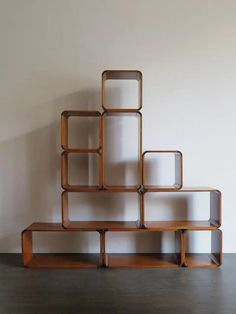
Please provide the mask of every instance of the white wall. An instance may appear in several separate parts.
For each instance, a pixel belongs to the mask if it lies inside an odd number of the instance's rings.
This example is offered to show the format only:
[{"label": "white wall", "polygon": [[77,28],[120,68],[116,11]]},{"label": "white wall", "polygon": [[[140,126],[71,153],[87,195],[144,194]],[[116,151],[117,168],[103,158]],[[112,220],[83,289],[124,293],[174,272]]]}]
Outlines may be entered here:
[{"label": "white wall", "polygon": [[[140,69],[144,76],[144,149],[180,149],[184,154],[184,178],[186,186],[212,186],[221,189],[223,193],[223,212],[224,252],[236,252],[236,231],[234,227],[235,211],[236,164],[236,122],[235,90],[236,70],[236,40],[236,2],[228,0],[178,0],[174,1],[158,0],[149,1],[119,0],[53,0],[0,0],[0,131],[0,252],[20,252],[20,231],[34,221],[60,221],[60,164],[59,121],[61,111],[65,109],[99,108],[100,74],[105,69]],[[41,248],[49,251],[55,246],[56,250],[76,250],[78,245],[79,249],[92,251],[95,245],[94,235],[83,236],[82,241],[69,237],[49,240],[41,244]],[[135,248],[135,241],[129,238],[127,246]],[[121,237],[119,244],[124,242]]]}]

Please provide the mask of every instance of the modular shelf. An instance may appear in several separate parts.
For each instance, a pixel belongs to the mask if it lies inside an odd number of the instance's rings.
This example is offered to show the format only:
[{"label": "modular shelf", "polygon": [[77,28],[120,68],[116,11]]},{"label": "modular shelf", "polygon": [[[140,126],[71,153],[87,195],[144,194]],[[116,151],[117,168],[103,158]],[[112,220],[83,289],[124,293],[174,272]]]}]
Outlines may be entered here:
[{"label": "modular shelf", "polygon": [[64,229],[60,223],[34,223],[22,232],[22,249],[23,263],[25,267],[40,268],[97,268],[100,264],[100,254],[85,254],[87,253],[69,254],[66,253],[60,254],[53,253],[49,254],[38,254],[33,253],[33,232],[48,232],[67,233],[72,231]]},{"label": "modular shelf", "polygon": [[[182,154],[180,151],[168,150],[147,150],[149,151],[145,151],[142,155],[142,184],[144,187],[145,191],[163,191],[161,190],[169,191],[167,190],[173,191],[181,189],[183,185],[183,159]],[[150,181],[148,177],[147,168],[149,168],[150,172],[153,172],[154,168],[157,168],[150,165],[148,163],[148,156],[155,156],[156,158],[160,156],[163,157],[167,156],[171,156],[171,154],[174,158],[174,169],[175,167],[174,176],[174,182],[167,185],[159,184],[157,183],[153,185],[149,184],[149,180]],[[166,171],[167,172],[169,167],[168,167]],[[166,178],[166,174],[165,172],[165,176]]]},{"label": "modular shelf", "polygon": [[[106,245],[105,234],[103,240],[103,251],[105,256],[104,260],[106,264],[104,266],[111,268],[177,268],[182,266],[183,260],[183,234],[181,231],[174,232],[175,238],[175,247],[176,253],[115,253],[106,253]],[[137,232],[143,234],[147,234],[147,230],[138,229]],[[106,232],[106,238],[112,232]],[[154,232],[160,235],[163,233]]]},{"label": "modular shelf", "polygon": [[[96,191],[102,189],[102,161],[101,154],[96,152],[97,153],[93,153],[70,152],[64,151],[61,155],[61,184],[62,188],[68,191]],[[92,172],[97,174],[95,180],[97,184],[97,185],[74,184],[70,184],[70,175],[72,171],[69,171],[69,157],[74,155],[79,157],[83,156],[88,158],[85,160],[88,164],[88,165],[80,165],[81,170],[87,170],[89,163],[88,159],[90,154],[90,157],[94,158],[94,157],[98,160],[92,160],[97,162],[95,166],[97,171]],[[76,183],[77,181],[77,184],[80,179],[82,182],[81,176],[82,177],[81,173],[77,172],[76,173],[76,178],[77,176]],[[87,177],[82,179],[88,183],[89,179],[89,175],[88,170],[87,172],[85,176]]]},{"label": "modular shelf", "polygon": [[[183,240],[184,243],[183,266],[191,268],[214,268],[219,267],[222,263],[222,232],[220,229],[216,229],[218,230],[207,231],[211,233],[211,246],[209,249],[209,253],[204,253],[192,252],[191,245],[189,249],[188,250],[187,246],[187,242],[191,239],[193,232],[195,236],[200,232],[198,231],[184,231]],[[189,254],[189,250],[190,250],[191,251]]]},{"label": "modular shelf", "polygon": [[[167,229],[172,230],[176,230],[180,229],[185,230],[189,229],[190,230],[213,230],[219,228],[221,225],[221,210],[222,212],[221,205],[222,207],[221,193],[219,190],[211,188],[203,188],[205,187],[193,188],[185,187],[181,189],[172,193],[178,196],[182,195],[186,195],[186,193],[209,193],[209,218],[205,220],[179,219],[180,220],[173,219],[168,221],[158,220],[157,221],[153,220],[146,220],[145,215],[147,213],[147,209],[145,207],[145,198],[149,194],[155,194],[153,193],[145,193],[142,199],[141,205],[142,209],[141,211],[143,214],[142,221],[144,226],[149,229],[158,230]],[[157,198],[164,194],[156,193]],[[155,208],[156,212],[161,209]],[[175,214],[177,214],[178,210],[175,210]],[[198,212],[202,209],[198,208]],[[170,192],[169,190],[164,192]],[[166,194],[169,195],[169,193]]]},{"label": "modular shelf", "polygon": [[[140,71],[132,70],[107,70],[102,73],[102,78],[101,97],[101,101],[102,107],[104,111],[115,112],[135,112],[141,110],[143,101],[142,100],[142,74]],[[119,104],[117,104],[116,108],[112,108],[107,105],[106,86],[106,82],[109,80],[136,80],[138,83],[138,104],[137,102],[136,108],[119,108]]]},{"label": "modular shelf", "polygon": [[[103,149],[102,160],[102,171],[103,185],[104,189],[115,191],[120,191],[125,192],[125,190],[136,192],[138,191],[141,185],[142,179],[142,114],[139,112],[107,112],[102,113],[102,122],[103,138],[102,145]],[[124,135],[124,131],[121,126],[122,118],[137,118],[137,125],[135,122],[135,125],[138,129],[136,141],[137,147],[134,147],[135,152],[136,156],[132,156],[132,160],[127,161],[120,165],[119,162],[113,165],[109,159],[111,154],[113,154],[117,161],[119,155],[130,149],[130,145],[127,141],[127,146],[121,148],[119,145],[114,145],[114,141],[111,141],[111,133],[114,132],[114,128],[117,126],[117,132]],[[128,172],[131,172],[132,169],[132,178],[132,184],[125,182]],[[120,179],[121,174],[126,168],[126,172],[122,178]],[[107,177],[112,175],[112,181]],[[107,122],[112,118],[112,123]],[[118,183],[117,175],[120,178]],[[118,127],[115,123],[119,122]],[[113,149],[110,148],[112,144]],[[108,141],[108,136],[110,141]]]},{"label": "modular shelf", "polygon": [[[142,151],[142,133],[143,129],[141,109],[143,104],[143,80],[141,71],[131,70],[107,70],[102,73],[101,92],[101,104],[102,112],[91,110],[68,110],[61,113],[61,146],[63,150],[61,157],[61,185],[64,190],[61,195],[61,203],[62,223],[34,223],[22,232],[22,254],[24,266],[36,268],[170,268],[188,267],[193,268],[216,268],[222,264],[222,232],[218,229],[221,225],[222,207],[221,193],[218,189],[197,187],[191,188],[183,187],[183,156],[179,150],[152,150]],[[96,233],[99,247],[97,254],[78,253],[74,254],[66,253],[60,254],[56,253],[42,254],[34,252],[33,233],[58,233]],[[116,245],[109,245],[109,241],[117,240],[115,233],[124,240]],[[122,97],[126,94],[131,98],[124,105]],[[199,193],[203,199],[193,200]],[[116,93],[122,86],[122,96]],[[134,246],[127,245],[129,238]],[[161,173],[162,165],[167,165]],[[202,232],[206,237],[200,238]],[[131,93],[136,90],[137,94]]]},{"label": "modular shelf", "polygon": [[[70,216],[70,207],[69,194],[74,192],[64,191],[61,196],[62,218],[62,223],[63,227],[69,230],[82,231],[89,231],[89,230],[93,231],[103,229],[103,230],[122,231],[130,231],[135,230],[141,227],[140,223],[141,219],[140,216],[142,215],[141,210],[141,205],[140,196],[137,192],[135,200],[133,199],[131,200],[136,202],[135,209],[137,212],[137,220],[131,221],[110,220],[104,221],[105,220],[90,221],[92,220],[87,221],[83,221],[71,220]],[[104,198],[107,193],[106,191],[95,191],[94,195],[100,196],[100,198],[94,200],[93,204],[97,205],[99,209],[99,204],[102,199],[104,202]],[[109,195],[108,201],[112,204],[114,211],[114,202],[116,199],[113,200]],[[122,207],[118,204],[116,209],[120,212],[122,211]],[[85,204],[81,205],[77,205],[82,208],[86,205]],[[132,192],[130,196],[134,197],[135,196]],[[116,197],[117,193],[112,196]],[[100,192],[106,192],[103,194]],[[88,209],[85,210],[88,212]]]},{"label": "modular shelf", "polygon": [[[62,149],[68,152],[83,152],[87,153],[90,152],[92,153],[101,152],[102,133],[101,114],[99,111],[91,111],[87,110],[80,111],[74,110],[71,110],[67,111],[63,111],[61,115],[61,145]],[[69,118],[71,117],[86,118],[91,118],[98,119],[98,124],[97,141],[96,139],[97,145],[94,147],[88,147],[88,145],[85,147],[71,147],[69,141]],[[85,133],[81,131],[80,136],[80,138]]]}]

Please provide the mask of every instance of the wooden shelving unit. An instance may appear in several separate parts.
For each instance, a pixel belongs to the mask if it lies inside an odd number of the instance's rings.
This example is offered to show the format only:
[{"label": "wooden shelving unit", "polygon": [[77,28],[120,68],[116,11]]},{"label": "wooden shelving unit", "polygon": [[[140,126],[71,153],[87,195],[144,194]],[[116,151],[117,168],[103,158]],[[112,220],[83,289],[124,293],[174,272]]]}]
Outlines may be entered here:
[{"label": "wooden shelving unit", "polygon": [[[172,268],[185,267],[196,268],[201,267],[214,268],[220,266],[222,262],[222,233],[220,229],[221,223],[221,193],[218,189],[197,187],[192,188],[183,187],[183,157],[181,152],[176,150],[154,150],[142,151],[142,116],[141,111],[143,103],[143,94],[142,90],[143,80],[141,72],[132,70],[109,70],[102,73],[101,103],[102,111],[74,110],[64,111],[61,116],[61,146],[63,150],[61,157],[61,185],[63,190],[61,199],[62,223],[34,223],[22,232],[22,253],[24,266],[35,268],[95,268],[99,267],[114,268]],[[105,149],[109,135],[105,132],[107,119],[112,117],[133,116],[138,117],[139,125],[138,137],[137,178],[135,184],[108,184],[106,177],[106,158]],[[107,220],[98,221],[94,220],[83,221],[71,220],[68,197],[69,193],[94,193],[99,195],[109,193],[109,195],[121,193],[136,193],[138,200],[137,210],[139,219],[135,221]],[[152,220],[146,219],[148,210],[145,205],[147,195],[152,194],[158,196],[164,192],[167,196],[174,192],[178,196],[200,193],[209,196],[208,220],[195,220],[191,218],[166,220],[156,219]],[[47,254],[35,254],[33,247],[33,233],[72,233],[93,232],[99,237],[99,252],[95,254],[59,254],[55,253]],[[134,233],[140,235],[151,234],[161,235],[166,232],[171,233],[175,242],[174,252],[167,252],[157,247],[157,252],[141,253],[107,253],[107,245],[106,240],[112,232]],[[138,99],[136,108],[123,108],[118,106],[112,107],[107,103],[106,90],[106,84],[107,80],[136,80],[138,85]],[[70,145],[70,134],[69,129],[70,117],[81,119],[85,118],[96,119],[98,127],[96,144],[88,146],[84,145],[78,147]],[[70,156],[93,156],[97,159],[98,169],[96,181],[91,184],[87,183],[71,183],[69,175]],[[156,157],[161,156],[172,156],[174,161],[174,180],[169,184],[150,184],[147,177],[147,160],[148,156]],[[195,253],[190,246],[193,233],[198,236],[199,232],[211,233],[211,245],[209,252]]]}]

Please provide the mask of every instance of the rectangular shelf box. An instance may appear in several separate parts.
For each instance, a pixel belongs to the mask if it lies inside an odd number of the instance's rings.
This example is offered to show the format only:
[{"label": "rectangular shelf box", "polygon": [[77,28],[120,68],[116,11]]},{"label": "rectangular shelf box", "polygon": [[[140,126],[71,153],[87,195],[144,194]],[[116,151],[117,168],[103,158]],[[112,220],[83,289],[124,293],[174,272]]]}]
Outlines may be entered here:
[{"label": "rectangular shelf box", "polygon": [[[102,73],[102,89],[101,100],[102,108],[106,111],[117,111],[115,112],[124,111],[139,111],[142,107],[142,74],[140,71],[132,70],[107,70]],[[128,107],[122,103],[125,97],[125,104],[132,104]]]},{"label": "rectangular shelf box", "polygon": [[[62,149],[68,152],[100,152],[101,148],[102,134],[101,113],[97,111],[83,111],[71,110],[62,112],[61,117],[61,145]],[[73,133],[75,137],[71,137]],[[73,127],[73,130],[70,129]]]},{"label": "rectangular shelf box", "polygon": [[164,229],[175,230],[183,229],[198,230],[211,230],[219,228],[221,225],[221,193],[218,189],[204,188],[181,188],[183,189],[173,192],[149,192],[145,193],[142,199],[142,209],[144,224],[146,228],[160,231]]},{"label": "rectangular shelf box", "polygon": [[[182,266],[182,254],[181,254],[183,243],[182,232],[179,231],[175,232],[150,232],[140,229],[136,232],[106,232],[106,244],[104,236],[104,262],[106,267],[113,268],[176,268]],[[110,247],[114,249],[113,241],[115,238],[115,243],[118,243],[118,248],[123,248],[123,253],[119,250],[111,250]],[[138,251],[141,253],[127,253],[127,251]],[[130,250],[132,244],[134,248]]]},{"label": "rectangular shelf box", "polygon": [[61,155],[61,185],[63,189],[70,191],[85,191],[83,190],[93,191],[100,190],[102,186],[102,158],[99,153],[69,152],[64,151]]},{"label": "rectangular shelf box", "polygon": [[165,150],[148,150],[143,153],[142,158],[142,184],[147,192],[148,191],[174,190],[177,190],[181,188],[183,184],[183,160],[181,151]]},{"label": "rectangular shelf box", "polygon": [[217,229],[218,230],[204,231],[184,231],[184,254],[183,258],[184,260],[183,265],[190,268],[212,268],[219,267],[222,263],[222,234],[221,230]]},{"label": "rectangular shelf box", "polygon": [[[68,235],[72,231],[64,229],[60,223],[34,223],[22,232],[22,251],[23,263],[25,267],[40,268],[97,268],[100,264],[100,249],[98,249],[98,253],[59,253],[52,253],[48,254],[36,253],[34,251],[34,247],[33,234],[38,233],[46,233],[47,237],[54,235],[66,234]],[[98,246],[99,248],[99,240],[99,234],[98,237]]]},{"label": "rectangular shelf box", "polygon": [[[142,163],[141,164],[142,156],[142,114],[138,112],[124,112],[120,113],[114,112],[104,112],[102,116],[103,134],[103,175],[104,187],[105,189],[125,191],[127,189],[130,191],[136,192],[141,185]],[[135,140],[130,141],[130,137]]]},{"label": "rectangular shelf box", "polygon": [[[114,230],[118,231],[123,230],[135,230],[139,227],[140,219],[140,197],[138,193],[112,193],[105,191],[86,193],[79,193],[64,191],[62,195],[61,203],[62,207],[62,221],[64,228],[72,230],[80,230],[93,231],[102,229],[107,230]],[[92,220],[95,215],[98,220]]]}]

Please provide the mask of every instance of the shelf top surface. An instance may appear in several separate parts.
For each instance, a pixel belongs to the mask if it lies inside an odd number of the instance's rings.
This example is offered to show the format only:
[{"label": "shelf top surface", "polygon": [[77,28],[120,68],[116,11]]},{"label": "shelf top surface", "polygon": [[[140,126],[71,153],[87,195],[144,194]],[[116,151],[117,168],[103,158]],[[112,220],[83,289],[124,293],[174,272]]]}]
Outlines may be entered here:
[{"label": "shelf top surface", "polygon": [[45,232],[62,232],[85,231],[96,231],[100,230],[115,231],[132,231],[137,232],[160,231],[173,231],[185,229],[186,230],[214,230],[220,227],[208,221],[196,221],[177,220],[173,221],[146,221],[145,224],[146,228],[139,228],[138,221],[70,221],[66,228],[64,228],[61,223],[49,223],[37,222],[30,225],[26,230],[31,231],[40,232],[44,231]]}]

